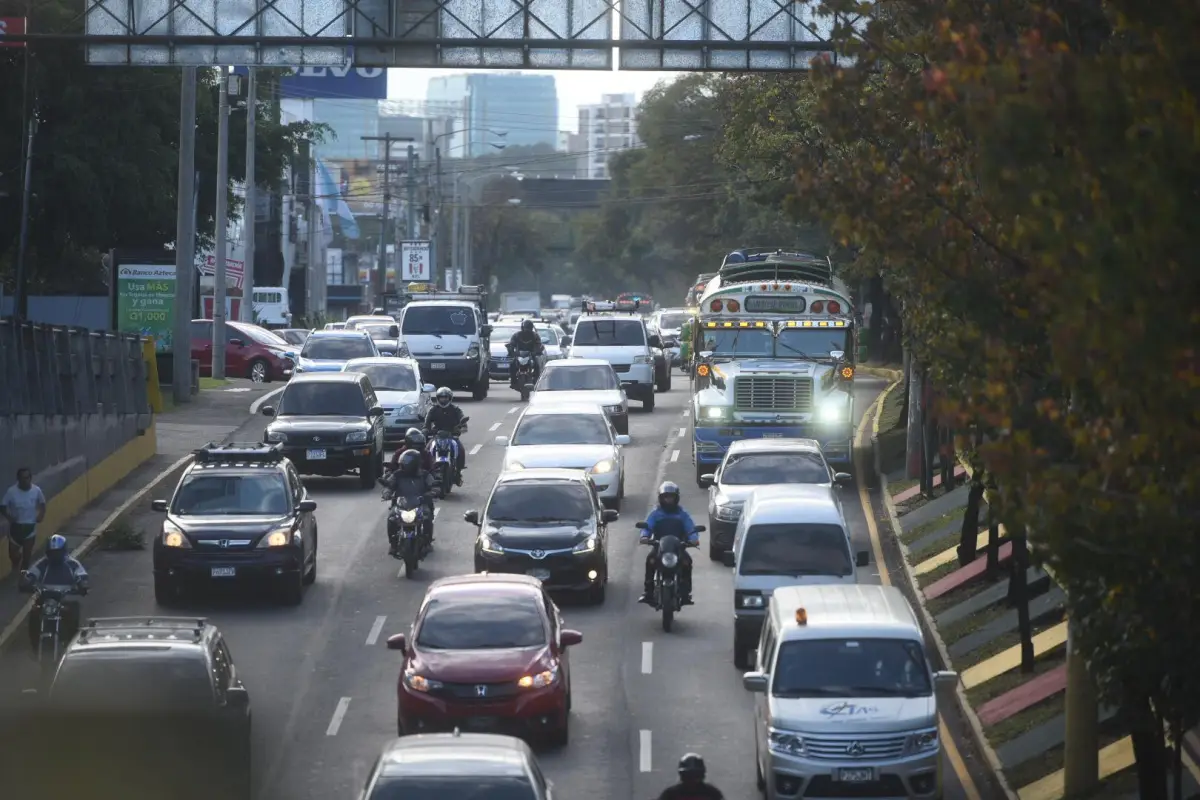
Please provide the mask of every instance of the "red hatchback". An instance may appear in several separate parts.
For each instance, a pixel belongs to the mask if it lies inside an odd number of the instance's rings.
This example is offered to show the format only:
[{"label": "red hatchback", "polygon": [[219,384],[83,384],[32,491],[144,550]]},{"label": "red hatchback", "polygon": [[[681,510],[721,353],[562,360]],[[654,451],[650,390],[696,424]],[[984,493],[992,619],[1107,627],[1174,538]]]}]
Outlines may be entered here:
[{"label": "red hatchback", "polygon": [[583,641],[581,632],[564,628],[559,610],[537,579],[521,575],[475,574],[440,579],[429,586],[410,635],[398,634],[388,638],[387,648],[405,652],[398,684],[398,735],[461,729],[476,732],[509,732],[542,737],[557,745],[567,744],[571,696],[568,648]]}]

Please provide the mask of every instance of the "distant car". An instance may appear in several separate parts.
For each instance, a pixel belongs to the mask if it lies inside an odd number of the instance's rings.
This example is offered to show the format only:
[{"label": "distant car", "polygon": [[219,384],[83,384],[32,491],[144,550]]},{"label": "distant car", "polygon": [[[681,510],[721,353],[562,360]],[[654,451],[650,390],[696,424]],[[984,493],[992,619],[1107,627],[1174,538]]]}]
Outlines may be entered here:
[{"label": "distant car", "polygon": [[731,549],[744,502],[757,487],[784,484],[805,484],[826,486],[832,492],[835,485],[847,483],[851,480],[850,474],[834,472],[825,459],[818,442],[812,439],[748,439],[736,441],[730,446],[716,472],[702,475],[699,482],[702,488],[708,488],[709,540],[710,558],[720,561],[724,553]]},{"label": "distant car", "polygon": [[403,736],[388,744],[372,769],[361,800],[396,800],[402,798],[417,800],[450,800],[454,798],[478,798],[482,800],[551,800],[551,783],[546,780],[533,752],[525,742],[515,737],[487,734],[455,733]]},{"label": "distant car", "polygon": [[329,322],[331,323],[326,323],[323,329],[329,331],[339,330],[343,330],[347,328],[347,324],[344,322]]},{"label": "distant car", "polygon": [[289,329],[288,328],[271,331],[283,339],[289,344],[294,346],[301,347],[313,331],[306,329]]},{"label": "distant car", "polygon": [[648,328],[659,335],[662,341],[671,366],[681,366],[680,344],[681,330],[683,325],[691,315],[686,308],[664,308],[655,312],[648,324]]},{"label": "distant car", "polygon": [[354,329],[363,327],[369,325],[396,325],[398,321],[394,317],[384,314],[372,314],[368,315],[357,315],[349,317],[344,324],[347,329]]},{"label": "distant car", "polygon": [[390,636],[387,648],[405,653],[398,681],[398,731],[400,735],[457,729],[474,732],[512,731],[561,746],[568,743],[572,680],[568,648],[581,643],[583,634],[565,627],[558,608],[537,579],[525,575],[458,575],[430,583],[413,625],[411,637],[401,634]]},{"label": "distant car", "polygon": [[604,409],[618,434],[629,434],[629,412],[627,399],[615,372],[609,362],[598,359],[571,358],[559,360],[547,365],[534,389],[529,401],[531,407],[568,402],[596,403]]},{"label": "distant car", "polygon": [[341,331],[315,331],[306,340],[302,348],[296,356],[296,373],[340,372],[347,361],[358,358],[380,357],[380,353],[372,338],[366,331],[353,330]]},{"label": "distant car", "polygon": [[[259,383],[290,379],[296,366],[285,341],[263,327],[228,320],[225,324],[225,346],[226,376],[246,378]],[[213,320],[193,319],[190,326],[190,341],[191,358],[199,362],[201,376],[212,375]]]},{"label": "distant car", "polygon": [[367,376],[361,373],[341,372],[297,375],[285,388],[276,405],[264,405],[260,410],[263,415],[273,418],[264,431],[264,441],[281,445],[285,454],[301,474],[334,477],[357,471],[362,489],[371,490],[382,473],[384,460],[384,411]]},{"label": "distant car", "polygon": [[395,323],[364,322],[356,325],[354,329],[366,331],[371,337],[382,356],[395,356],[399,350],[399,339],[398,328]]},{"label": "distant car", "polygon": [[497,437],[507,443],[503,465],[504,470],[535,468],[560,468],[584,470],[596,486],[601,499],[609,508],[618,508],[624,496],[624,459],[622,447],[630,442],[628,435],[617,434],[600,405],[585,403],[560,403],[527,407],[518,420],[511,438]]},{"label": "distant car", "polygon": [[384,357],[351,360],[344,365],[344,371],[361,373],[366,375],[376,393],[377,401],[384,413],[384,443],[395,443],[403,441],[405,433],[411,426],[421,427],[431,404],[436,387],[432,384],[422,383],[419,364],[413,358]]},{"label": "distant car", "polygon": [[618,511],[603,508],[589,478],[578,470],[532,469],[501,473],[481,513],[473,510],[463,514],[466,521],[479,527],[475,550],[475,572],[526,574],[539,579],[548,590],[581,593],[594,604],[603,603],[608,579],[608,524],[618,519]]}]

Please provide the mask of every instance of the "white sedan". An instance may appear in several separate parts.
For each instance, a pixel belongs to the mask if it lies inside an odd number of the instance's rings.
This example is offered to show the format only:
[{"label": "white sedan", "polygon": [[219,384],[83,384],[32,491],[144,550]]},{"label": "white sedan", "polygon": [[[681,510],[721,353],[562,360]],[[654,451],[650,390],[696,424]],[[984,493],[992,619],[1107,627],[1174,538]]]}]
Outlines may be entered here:
[{"label": "white sedan", "polygon": [[610,363],[600,359],[568,358],[547,364],[529,400],[530,406],[541,407],[566,403],[594,403],[602,407],[619,434],[629,434],[629,415],[627,398]]},{"label": "white sedan", "polygon": [[531,468],[562,468],[583,470],[589,475],[602,501],[610,508],[618,508],[624,495],[623,466],[623,447],[631,442],[627,435],[617,434],[603,409],[593,403],[557,403],[553,405],[527,407],[518,419],[512,437],[497,437],[498,443],[507,444],[502,471]]}]

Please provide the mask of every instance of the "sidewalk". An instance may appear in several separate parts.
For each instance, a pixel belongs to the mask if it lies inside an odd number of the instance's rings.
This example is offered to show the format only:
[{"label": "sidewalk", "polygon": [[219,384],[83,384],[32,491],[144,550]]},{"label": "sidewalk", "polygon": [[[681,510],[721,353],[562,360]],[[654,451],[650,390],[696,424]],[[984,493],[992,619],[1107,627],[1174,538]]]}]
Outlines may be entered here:
[{"label": "sidewalk", "polygon": [[[172,408],[156,417],[157,453],[128,475],[60,528],[58,532],[67,537],[70,549],[74,553],[88,542],[107,524],[112,524],[112,517],[132,515],[138,507],[150,504],[151,496],[138,497],[145,488],[157,480],[157,488],[164,497],[173,490],[178,471],[171,468],[195,449],[211,441],[222,441],[251,417],[250,406],[256,400],[281,388],[284,384],[256,384],[243,380],[230,380],[227,387],[202,390],[188,405]],[[29,598],[15,591],[15,576],[0,579],[0,645],[9,637],[13,621],[23,616]]]}]

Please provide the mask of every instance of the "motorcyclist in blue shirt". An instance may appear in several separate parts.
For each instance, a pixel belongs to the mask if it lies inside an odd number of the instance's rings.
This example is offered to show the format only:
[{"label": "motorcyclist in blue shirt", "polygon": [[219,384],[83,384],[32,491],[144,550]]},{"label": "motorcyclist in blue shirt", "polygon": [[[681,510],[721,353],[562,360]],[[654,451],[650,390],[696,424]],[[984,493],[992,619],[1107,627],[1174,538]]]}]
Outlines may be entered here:
[{"label": "motorcyclist in blue shirt", "polygon": [[[18,591],[33,594],[38,587],[52,587],[68,590],[70,594],[86,595],[89,587],[89,576],[83,565],[69,554],[67,539],[61,535],[55,534],[50,537],[46,543],[44,556],[31,565],[29,569],[21,574],[18,584]],[[62,617],[60,625],[60,638],[64,644],[72,638],[78,629],[81,616],[78,602],[64,599],[61,605]],[[34,605],[29,617],[28,628],[30,641],[36,653],[41,635],[41,600]]]},{"label": "motorcyclist in blue shirt", "polygon": [[[669,517],[674,517],[680,522],[687,533],[687,543],[698,544],[700,538],[692,518],[680,505],[680,487],[672,481],[664,481],[658,489],[658,506],[646,518],[646,528],[642,532],[642,541],[648,541],[656,539],[654,533],[656,524]],[[692,573],[693,561],[685,549],[679,553],[680,561],[680,588],[682,604],[687,605],[692,603]],[[657,563],[658,546],[656,541],[651,547],[645,563],[644,592],[639,599],[639,603],[651,603],[654,591],[654,580]]]}]

